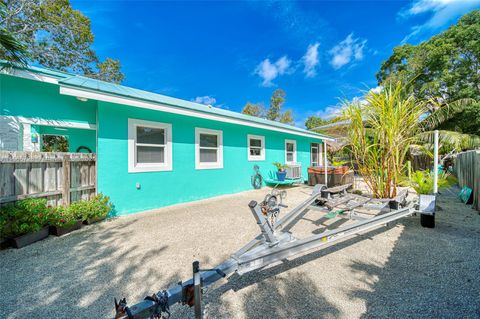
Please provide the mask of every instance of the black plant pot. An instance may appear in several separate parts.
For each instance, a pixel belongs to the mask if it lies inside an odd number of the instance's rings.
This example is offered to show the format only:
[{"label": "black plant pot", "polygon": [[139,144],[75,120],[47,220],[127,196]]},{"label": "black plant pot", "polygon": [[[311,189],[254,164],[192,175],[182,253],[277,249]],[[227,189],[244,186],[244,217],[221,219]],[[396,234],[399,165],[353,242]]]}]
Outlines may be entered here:
[{"label": "black plant pot", "polygon": [[11,239],[9,238],[0,238],[0,250],[6,249],[10,247],[11,247]]},{"label": "black plant pot", "polygon": [[68,226],[50,226],[50,234],[57,236],[61,236],[76,230],[80,229],[82,225],[82,221],[80,220],[78,220],[75,224]]},{"label": "black plant pot", "polygon": [[102,221],[106,219],[106,217],[92,217],[94,218],[89,218],[83,221],[83,224],[88,225]]},{"label": "black plant pot", "polygon": [[49,228],[50,227],[46,226],[44,227],[38,231],[20,236],[18,237],[12,238],[12,241],[13,247],[17,248],[21,248],[31,244],[37,241],[47,238],[49,235]]}]

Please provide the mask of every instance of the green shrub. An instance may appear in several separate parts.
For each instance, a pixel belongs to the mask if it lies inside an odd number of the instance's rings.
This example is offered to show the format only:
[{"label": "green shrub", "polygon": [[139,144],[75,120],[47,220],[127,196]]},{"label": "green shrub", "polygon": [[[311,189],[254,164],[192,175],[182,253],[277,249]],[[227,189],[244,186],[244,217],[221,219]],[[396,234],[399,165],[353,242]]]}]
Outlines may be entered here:
[{"label": "green shrub", "polygon": [[[401,184],[412,187],[418,194],[432,194],[434,187],[434,173],[430,171],[423,171],[419,170],[414,172],[408,180],[408,178]],[[456,179],[452,176],[444,172],[438,173],[438,189],[445,188],[451,186],[456,183]]]},{"label": "green shrub", "polygon": [[27,199],[19,201],[14,204],[6,205],[0,208],[0,238],[17,237],[24,234],[35,232],[47,225],[62,227],[67,227],[73,225],[79,220],[85,220],[91,218],[102,218],[106,217],[113,207],[108,197],[100,193],[91,199],[74,202],[69,206],[63,206],[53,207],[47,206],[47,199]]},{"label": "green shrub", "polygon": [[85,220],[92,218],[102,218],[106,217],[113,207],[112,203],[110,202],[109,197],[99,193],[93,198],[89,200],[84,200],[75,202],[70,205],[71,214]]},{"label": "green shrub", "polygon": [[99,193],[91,200],[92,204],[92,210],[90,211],[89,218],[103,218],[107,216],[113,208],[113,204],[110,201],[110,197],[106,196],[101,193]]},{"label": "green shrub", "polygon": [[68,227],[74,225],[80,218],[74,214],[73,214],[71,209],[67,206],[57,206],[57,207],[53,209],[49,219],[49,224],[53,226],[62,227]]},{"label": "green shrub", "polygon": [[39,230],[43,227],[47,225],[52,210],[51,207],[47,207],[47,203],[46,199],[36,199],[27,199],[19,201],[14,204],[7,205],[1,208],[1,231],[3,237],[15,237],[34,232]]}]

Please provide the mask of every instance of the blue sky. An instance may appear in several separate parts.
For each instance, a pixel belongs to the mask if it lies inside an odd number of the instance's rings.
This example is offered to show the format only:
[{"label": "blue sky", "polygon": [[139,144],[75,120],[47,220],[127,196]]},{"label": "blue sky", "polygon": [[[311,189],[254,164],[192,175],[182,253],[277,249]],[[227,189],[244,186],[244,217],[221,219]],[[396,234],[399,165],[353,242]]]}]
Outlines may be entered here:
[{"label": "blue sky", "polygon": [[338,110],[339,99],[361,96],[362,92],[377,85],[375,75],[383,61],[389,57],[394,47],[403,43],[416,44],[447,28],[463,14],[480,7],[480,0],[347,1],[275,2],[246,2],[192,1],[188,2],[140,1],[84,1],[72,0],[72,5],[90,18],[95,36],[94,48],[101,58],[109,57],[120,59],[126,76],[125,85],[236,111],[240,111],[246,102],[262,102],[268,106],[270,96],[276,88],[283,88],[287,94],[286,107],[294,110],[295,124],[301,128],[309,115],[328,116]]}]

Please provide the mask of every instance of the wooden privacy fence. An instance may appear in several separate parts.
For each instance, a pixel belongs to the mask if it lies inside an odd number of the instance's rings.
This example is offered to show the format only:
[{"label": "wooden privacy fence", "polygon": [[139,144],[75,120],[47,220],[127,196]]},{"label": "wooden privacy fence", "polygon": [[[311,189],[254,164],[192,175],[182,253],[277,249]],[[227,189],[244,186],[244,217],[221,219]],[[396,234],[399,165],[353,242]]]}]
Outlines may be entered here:
[{"label": "wooden privacy fence", "polygon": [[473,208],[480,210],[480,151],[466,151],[458,154],[455,160],[454,168],[460,187],[467,186],[473,190]]},{"label": "wooden privacy fence", "polygon": [[61,204],[65,205],[78,200],[91,198],[96,192],[96,159],[95,154],[69,153],[23,152],[17,151],[13,152],[5,151],[0,151],[0,204],[9,203],[28,198],[46,198],[49,205],[55,206]]}]

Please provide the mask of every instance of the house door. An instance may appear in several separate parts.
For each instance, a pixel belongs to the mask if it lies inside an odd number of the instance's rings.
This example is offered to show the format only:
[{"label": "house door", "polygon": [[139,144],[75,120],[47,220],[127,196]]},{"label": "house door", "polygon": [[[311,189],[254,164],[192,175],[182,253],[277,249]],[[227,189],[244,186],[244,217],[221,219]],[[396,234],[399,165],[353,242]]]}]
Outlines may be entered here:
[{"label": "house door", "polygon": [[316,167],[320,166],[321,162],[321,160],[320,145],[317,143],[311,143],[311,166]]}]

